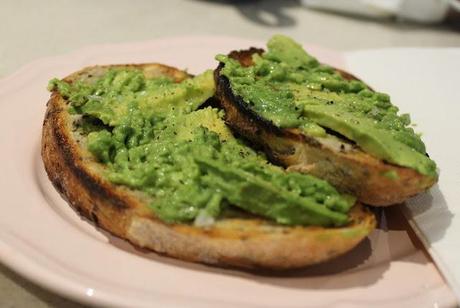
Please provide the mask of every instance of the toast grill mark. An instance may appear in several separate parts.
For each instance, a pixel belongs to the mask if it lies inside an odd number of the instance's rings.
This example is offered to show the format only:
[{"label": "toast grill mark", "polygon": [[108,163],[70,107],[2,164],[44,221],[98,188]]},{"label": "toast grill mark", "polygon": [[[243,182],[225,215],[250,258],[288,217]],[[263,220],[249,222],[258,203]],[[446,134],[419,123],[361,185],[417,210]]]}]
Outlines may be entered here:
[{"label": "toast grill mark", "polygon": [[[215,72],[215,76],[217,83],[218,93],[224,93],[219,97],[221,101],[225,106],[227,123],[233,128],[235,125],[234,121],[238,122],[244,126],[243,130],[247,129],[251,131],[250,135],[242,136],[251,139],[251,141],[264,148],[268,155],[279,163],[280,163],[276,157],[277,155],[270,147],[264,146],[262,139],[254,137],[260,137],[261,134],[274,135],[280,138],[286,138],[305,143],[313,147],[321,148],[323,146],[317,140],[308,136],[292,132],[288,129],[283,129],[275,125],[269,120],[256,113],[240,96],[234,94],[231,88],[229,79],[225,76],[219,74],[224,64],[221,63]],[[295,155],[296,149],[291,145],[287,145],[283,148],[277,149],[278,154],[281,153],[285,155]],[[228,104],[227,101],[233,102]]]},{"label": "toast grill mark", "polygon": [[69,137],[60,126],[66,125],[59,121],[58,115],[66,111],[61,108],[46,114],[47,116],[55,118],[47,120],[51,120],[53,137],[61,151],[64,162],[72,172],[92,195],[94,197],[106,199],[114,208],[121,211],[129,208],[129,205],[101,182],[86,172],[86,170],[80,166],[81,162],[81,157],[76,154],[77,150],[72,147]]},{"label": "toast grill mark", "polygon": [[[282,129],[274,125],[271,121],[264,118],[251,109],[245,101],[240,96],[234,95],[231,89],[230,83],[227,77],[222,75],[218,76],[219,80],[218,85],[221,91],[225,93],[225,95],[235,102],[235,106],[241,113],[246,115],[250,120],[257,123],[260,129],[264,129],[278,136],[283,136],[285,135]],[[218,70],[218,72],[223,65],[222,64]]]}]

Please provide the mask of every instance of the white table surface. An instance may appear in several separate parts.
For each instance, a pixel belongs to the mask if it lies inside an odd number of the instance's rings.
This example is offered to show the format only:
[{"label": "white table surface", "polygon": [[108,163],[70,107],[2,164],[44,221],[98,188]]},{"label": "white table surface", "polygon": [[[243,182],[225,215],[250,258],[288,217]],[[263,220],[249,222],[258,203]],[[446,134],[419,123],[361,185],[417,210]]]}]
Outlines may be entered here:
[{"label": "white table surface", "polygon": [[[275,33],[283,33],[292,36],[300,41],[311,43],[338,50],[353,50],[373,48],[410,46],[423,47],[460,47],[460,32],[445,26],[427,26],[399,23],[391,21],[378,22],[372,20],[351,18],[328,13],[311,11],[300,6],[299,1],[282,0],[278,1],[230,1],[174,0],[163,1],[147,0],[124,1],[120,0],[59,0],[26,1],[20,0],[0,0],[0,78],[12,73],[23,65],[37,58],[62,54],[87,45],[96,44],[149,40],[160,37],[194,35],[222,35],[264,40]],[[25,280],[0,264],[0,307],[84,307],[45,290]]]}]

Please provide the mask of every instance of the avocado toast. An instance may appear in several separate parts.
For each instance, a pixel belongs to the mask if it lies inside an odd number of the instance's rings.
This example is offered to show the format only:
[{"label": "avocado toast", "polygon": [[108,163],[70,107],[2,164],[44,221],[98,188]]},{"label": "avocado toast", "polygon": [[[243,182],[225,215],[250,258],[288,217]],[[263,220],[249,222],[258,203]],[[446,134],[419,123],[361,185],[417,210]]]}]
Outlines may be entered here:
[{"label": "avocado toast", "polygon": [[435,163],[428,157],[424,144],[411,126],[409,115],[398,115],[398,108],[391,103],[388,95],[374,91],[365,84],[349,74],[320,63],[304,51],[300,45],[287,37],[278,35],[269,40],[267,51],[255,48],[231,52],[228,56],[220,55],[216,58],[221,62],[215,72],[217,96],[226,112],[226,122],[237,132],[262,148],[273,162],[283,165],[289,170],[311,174],[326,180],[341,191],[354,195],[363,203],[378,206],[385,206],[403,202],[408,198],[428,189],[436,182],[438,177]]},{"label": "avocado toast", "polygon": [[203,105],[215,92],[213,77],[210,71],[194,77],[182,71],[159,64],[139,65],[98,66],[86,68],[63,79],[50,81],[51,98],[48,103],[43,129],[42,156],[48,176],[56,188],[76,210],[102,228],[139,246],[181,259],[211,264],[280,269],[299,267],[324,261],[344,253],[354,247],[375,228],[375,217],[351,196],[338,192],[326,182],[309,175],[288,172],[267,162],[263,154],[256,152],[234,136],[222,120],[223,112]]}]

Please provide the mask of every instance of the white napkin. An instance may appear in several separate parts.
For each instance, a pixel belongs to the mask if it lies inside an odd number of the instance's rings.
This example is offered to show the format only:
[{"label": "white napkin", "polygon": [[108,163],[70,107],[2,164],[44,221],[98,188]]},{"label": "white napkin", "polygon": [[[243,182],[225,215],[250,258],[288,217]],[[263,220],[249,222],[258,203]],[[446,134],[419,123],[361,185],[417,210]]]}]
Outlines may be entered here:
[{"label": "white napkin", "polygon": [[460,48],[433,49],[405,48],[349,52],[344,54],[348,69],[353,73],[361,77],[374,88],[390,94],[394,103],[404,112],[410,112],[413,122],[418,124],[415,129],[422,133],[422,137],[427,146],[428,153],[437,162],[440,173],[439,183],[428,192],[407,202],[406,212],[415,230],[452,288],[458,299],[460,299],[460,216],[460,131]]}]

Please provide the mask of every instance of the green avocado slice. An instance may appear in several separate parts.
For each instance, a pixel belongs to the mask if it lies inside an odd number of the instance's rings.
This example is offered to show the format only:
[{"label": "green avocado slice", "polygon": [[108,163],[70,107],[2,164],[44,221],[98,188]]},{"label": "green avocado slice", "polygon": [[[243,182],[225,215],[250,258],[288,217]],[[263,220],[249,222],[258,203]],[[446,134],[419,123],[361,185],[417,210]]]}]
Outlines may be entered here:
[{"label": "green avocado slice", "polygon": [[277,185],[273,182],[267,181],[250,173],[240,169],[225,167],[227,166],[208,160],[200,159],[196,159],[202,170],[209,173],[203,177],[203,181],[213,186],[217,186],[223,193],[230,203],[234,204],[249,212],[270,218],[281,224],[292,225],[310,225],[333,226],[340,226],[346,224],[349,220],[347,214],[333,211],[324,206],[320,205],[312,198],[301,198],[297,195]]}]

